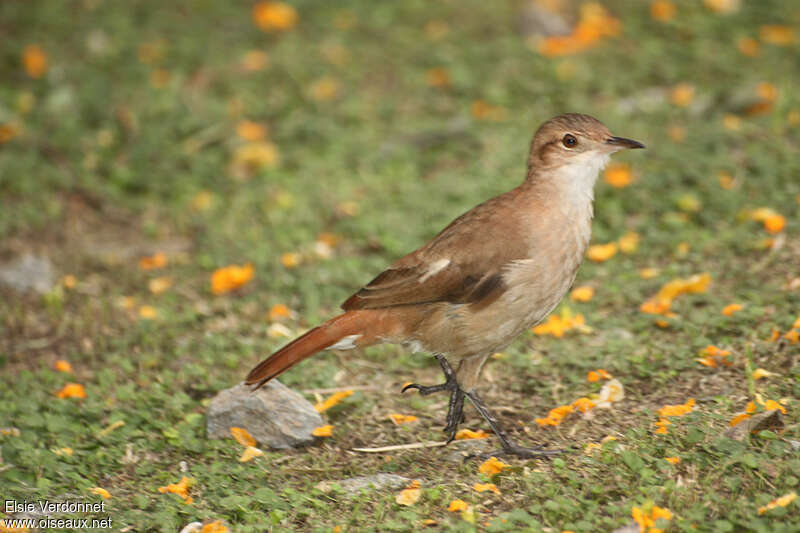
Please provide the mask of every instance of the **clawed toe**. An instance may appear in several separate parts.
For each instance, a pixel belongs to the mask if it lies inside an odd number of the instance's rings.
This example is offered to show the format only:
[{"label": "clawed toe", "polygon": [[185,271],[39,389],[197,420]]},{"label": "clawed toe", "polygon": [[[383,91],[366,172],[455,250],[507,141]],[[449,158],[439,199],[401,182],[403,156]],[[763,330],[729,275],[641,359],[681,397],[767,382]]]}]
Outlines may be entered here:
[{"label": "clawed toe", "polygon": [[431,386],[425,386],[414,383],[405,385],[400,392],[403,393],[410,389],[415,389],[422,395],[427,395],[445,390],[447,390],[451,388],[449,383],[447,383]]}]

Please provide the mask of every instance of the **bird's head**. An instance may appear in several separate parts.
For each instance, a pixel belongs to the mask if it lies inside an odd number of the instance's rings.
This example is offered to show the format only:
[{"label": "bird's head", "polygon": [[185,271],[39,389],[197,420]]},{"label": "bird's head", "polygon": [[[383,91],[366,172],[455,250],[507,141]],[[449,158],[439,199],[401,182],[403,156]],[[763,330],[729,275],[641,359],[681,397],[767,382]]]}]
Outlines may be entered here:
[{"label": "bird's head", "polygon": [[564,167],[577,171],[584,168],[595,177],[608,161],[609,155],[623,149],[645,148],[642,143],[627,138],[614,136],[602,122],[588,115],[575,113],[570,113],[557,116],[542,124],[535,134],[531,146],[529,161],[529,174],[541,170],[553,170]]}]

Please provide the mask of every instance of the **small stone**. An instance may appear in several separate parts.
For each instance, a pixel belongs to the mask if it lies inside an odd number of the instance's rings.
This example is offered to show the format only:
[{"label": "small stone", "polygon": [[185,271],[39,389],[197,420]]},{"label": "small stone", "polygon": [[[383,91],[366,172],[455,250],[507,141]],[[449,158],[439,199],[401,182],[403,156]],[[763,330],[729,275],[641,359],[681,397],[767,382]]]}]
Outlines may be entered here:
[{"label": "small stone", "polygon": [[493,439],[494,435],[492,434],[489,439],[475,439],[457,440],[450,443],[446,448],[449,452],[445,457],[445,461],[457,463],[462,462],[472,454],[478,454],[487,453],[499,447],[498,443]]},{"label": "small stone", "polygon": [[372,489],[377,490],[387,489],[391,490],[401,488],[407,486],[412,480],[398,475],[385,473],[379,473],[369,476],[362,476],[340,480],[323,481],[314,486],[319,490],[326,493],[332,490],[334,485],[338,485],[345,492],[347,496],[356,496],[360,494],[362,490]]},{"label": "small stone", "polygon": [[41,294],[49,292],[54,287],[54,274],[52,266],[49,260],[45,257],[37,257],[31,254],[26,254],[21,257],[10,262],[0,266],[0,282],[19,292],[32,290]]},{"label": "small stone", "polygon": [[323,420],[311,404],[299,394],[283,385],[276,380],[272,380],[254,393],[251,387],[241,383],[232,388],[221,391],[211,402],[207,411],[207,433],[209,438],[231,438],[230,427],[240,427],[245,429],[257,440],[260,445],[278,449],[287,449],[302,446],[314,442],[312,431],[323,424]]}]

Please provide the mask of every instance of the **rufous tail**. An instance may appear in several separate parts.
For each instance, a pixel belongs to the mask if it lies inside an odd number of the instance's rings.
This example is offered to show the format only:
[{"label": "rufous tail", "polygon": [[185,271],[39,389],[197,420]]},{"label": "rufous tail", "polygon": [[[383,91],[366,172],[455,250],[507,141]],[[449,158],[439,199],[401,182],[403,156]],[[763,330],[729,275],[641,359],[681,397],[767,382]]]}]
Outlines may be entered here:
[{"label": "rufous tail", "polygon": [[257,386],[252,390],[256,390],[269,381],[303,360],[321,351],[334,345],[346,337],[353,335],[363,336],[361,329],[363,325],[358,312],[347,312],[329,320],[321,325],[312,329],[300,337],[291,342],[268,357],[251,370],[245,380],[245,384]]}]

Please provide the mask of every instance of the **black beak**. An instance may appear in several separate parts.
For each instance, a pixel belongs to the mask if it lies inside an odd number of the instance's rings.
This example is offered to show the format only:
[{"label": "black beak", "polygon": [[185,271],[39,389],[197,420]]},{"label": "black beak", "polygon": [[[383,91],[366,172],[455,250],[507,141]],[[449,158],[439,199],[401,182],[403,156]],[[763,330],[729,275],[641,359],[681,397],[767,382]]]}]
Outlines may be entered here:
[{"label": "black beak", "polygon": [[611,137],[606,140],[606,144],[614,145],[626,149],[635,149],[646,148],[643,144],[637,141],[631,139],[620,137]]}]

